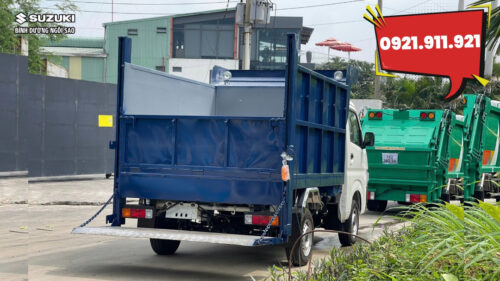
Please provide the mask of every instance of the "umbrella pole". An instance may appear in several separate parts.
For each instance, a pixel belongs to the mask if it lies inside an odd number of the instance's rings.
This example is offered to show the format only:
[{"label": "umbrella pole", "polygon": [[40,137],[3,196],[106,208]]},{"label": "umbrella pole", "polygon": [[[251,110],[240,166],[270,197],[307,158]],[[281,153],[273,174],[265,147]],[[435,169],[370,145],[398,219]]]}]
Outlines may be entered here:
[{"label": "umbrella pole", "polygon": [[350,61],[350,52],[348,52],[348,61]]},{"label": "umbrella pole", "polygon": [[328,47],[328,63],[330,59],[330,47]]}]

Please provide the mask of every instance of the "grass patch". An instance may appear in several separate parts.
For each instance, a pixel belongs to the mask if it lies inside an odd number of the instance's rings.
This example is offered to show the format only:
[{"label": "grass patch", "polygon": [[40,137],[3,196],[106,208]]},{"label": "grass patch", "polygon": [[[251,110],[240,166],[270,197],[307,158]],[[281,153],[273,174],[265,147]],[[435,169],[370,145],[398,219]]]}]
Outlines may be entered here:
[{"label": "grass patch", "polygon": [[[349,249],[332,248],[329,257],[314,261],[309,278],[306,271],[296,271],[292,273],[293,280],[313,280],[319,281],[328,280],[387,280],[391,281],[402,280],[438,280],[442,281],[469,280],[500,280],[500,206],[481,202],[468,207],[461,207],[449,204],[438,206],[430,209],[422,205],[412,206],[401,214],[401,218],[412,223],[397,231],[385,231],[382,237],[371,244],[359,243]],[[271,270],[271,276],[267,280],[275,281],[282,280],[288,280],[287,270],[274,266]]]}]

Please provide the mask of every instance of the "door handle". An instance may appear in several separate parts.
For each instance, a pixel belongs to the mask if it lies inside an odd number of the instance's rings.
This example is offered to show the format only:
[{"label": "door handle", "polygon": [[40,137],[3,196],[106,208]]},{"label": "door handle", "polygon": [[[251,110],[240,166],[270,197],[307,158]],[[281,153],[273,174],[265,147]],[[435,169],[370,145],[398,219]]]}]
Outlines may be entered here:
[{"label": "door handle", "polygon": [[354,158],[354,154],[352,152],[350,155],[350,159],[353,159]]}]

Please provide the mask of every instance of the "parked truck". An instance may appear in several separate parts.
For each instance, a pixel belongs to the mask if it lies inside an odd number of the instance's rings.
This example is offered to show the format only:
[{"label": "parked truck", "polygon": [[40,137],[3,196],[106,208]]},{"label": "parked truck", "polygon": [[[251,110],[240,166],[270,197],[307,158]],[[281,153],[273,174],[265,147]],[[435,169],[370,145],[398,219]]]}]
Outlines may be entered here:
[{"label": "parked truck", "polygon": [[[73,233],[149,238],[152,249],[159,255],[174,254],[181,240],[249,246],[284,244],[288,256],[296,266],[306,264],[311,254],[313,232],[299,240],[295,251],[291,252],[292,243],[301,235],[319,227],[358,234],[359,214],[364,213],[366,204],[367,164],[366,147],[373,145],[374,137],[370,132],[363,138],[357,114],[349,102],[350,88],[357,74],[355,70],[319,73],[298,65],[295,35],[287,35],[287,71],[237,71],[214,68],[210,84],[201,83],[130,64],[131,40],[124,37],[119,38],[119,66],[116,140],[109,145],[115,150],[113,213],[105,218],[112,226],[94,227],[82,226],[74,229]],[[351,245],[357,238],[349,234],[338,234],[342,245]],[[129,219],[138,219],[137,228],[129,228],[121,226]],[[128,203],[131,198],[138,198],[138,204]]]},{"label": "parked truck", "polygon": [[470,117],[470,124],[467,129],[470,141],[466,151],[466,159],[464,191],[468,197],[474,198],[480,200],[487,198],[495,198],[498,200],[500,196],[499,179],[497,174],[500,170],[499,144],[500,136],[500,101],[493,100],[482,94],[476,95],[465,95],[464,100],[465,105],[464,114]]},{"label": "parked truck", "polygon": [[464,134],[464,116],[457,115],[449,110],[420,110],[370,109],[365,116],[363,122],[363,132],[370,132],[376,134],[375,146],[367,148],[369,167],[368,199],[367,206],[369,210],[378,211],[384,211],[389,200],[407,203],[432,202],[448,201],[455,199],[463,198],[464,149],[467,145],[467,139]]}]

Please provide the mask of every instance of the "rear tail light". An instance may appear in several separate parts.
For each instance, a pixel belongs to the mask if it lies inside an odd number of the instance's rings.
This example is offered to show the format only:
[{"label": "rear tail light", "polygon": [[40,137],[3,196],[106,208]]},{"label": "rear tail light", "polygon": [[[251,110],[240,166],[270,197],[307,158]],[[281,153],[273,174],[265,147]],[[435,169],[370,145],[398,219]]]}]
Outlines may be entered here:
[{"label": "rear tail light", "polygon": [[370,119],[377,120],[381,120],[382,118],[382,114],[383,116],[382,112],[379,111],[377,112],[372,111],[368,113],[369,120]]},{"label": "rear tail light", "polygon": [[490,163],[490,159],[493,155],[492,151],[490,150],[484,150],[483,153],[482,165],[486,165]]},{"label": "rear tail light", "polygon": [[[265,226],[271,221],[272,217],[273,216],[261,215],[245,214],[244,220],[245,218],[245,224],[254,225],[260,225]],[[271,226],[279,226],[279,217],[277,216],[272,223]]]},{"label": "rear tail light", "polygon": [[405,201],[408,202],[414,203],[427,202],[427,195],[425,194],[406,194],[406,196]]},{"label": "rear tail light", "polygon": [[122,211],[122,217],[125,218],[142,218],[151,219],[153,216],[153,210],[151,209],[145,209],[127,208],[123,208]]},{"label": "rear tail light", "polygon": [[421,112],[420,115],[420,119],[423,120],[434,120],[435,118],[435,113],[433,112]]},{"label": "rear tail light", "polygon": [[448,171],[450,172],[455,170],[456,166],[455,167],[456,163],[458,166],[458,162],[456,158],[450,158],[449,160],[449,164]]},{"label": "rear tail light", "polygon": [[370,200],[375,200],[375,192],[371,191],[368,191],[367,194],[367,199]]},{"label": "rear tail light", "polygon": [[281,169],[281,176],[282,180],[286,182],[287,180],[288,182],[290,178],[289,167],[288,165],[283,165]]}]

